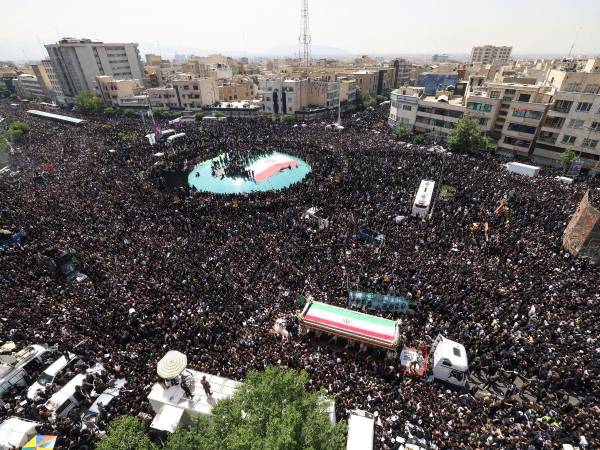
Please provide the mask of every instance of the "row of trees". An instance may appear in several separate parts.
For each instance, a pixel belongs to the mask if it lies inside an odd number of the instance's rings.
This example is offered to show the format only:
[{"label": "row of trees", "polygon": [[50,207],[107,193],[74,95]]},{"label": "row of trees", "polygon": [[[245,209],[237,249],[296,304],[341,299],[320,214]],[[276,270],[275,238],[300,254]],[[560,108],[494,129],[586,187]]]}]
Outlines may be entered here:
[{"label": "row of trees", "polygon": [[[345,446],[346,423],[342,422],[332,425],[325,410],[322,394],[308,392],[305,387],[308,380],[308,373],[274,367],[269,367],[263,372],[253,371],[249,373],[247,379],[231,398],[219,401],[213,409],[211,418],[198,417],[189,428],[179,428],[171,435],[163,448],[170,450],[262,450],[266,449],[297,450],[305,449],[322,450],[342,450]],[[161,447],[150,440],[140,419],[123,415],[112,422],[105,437],[97,444],[96,450],[157,450]]]}]

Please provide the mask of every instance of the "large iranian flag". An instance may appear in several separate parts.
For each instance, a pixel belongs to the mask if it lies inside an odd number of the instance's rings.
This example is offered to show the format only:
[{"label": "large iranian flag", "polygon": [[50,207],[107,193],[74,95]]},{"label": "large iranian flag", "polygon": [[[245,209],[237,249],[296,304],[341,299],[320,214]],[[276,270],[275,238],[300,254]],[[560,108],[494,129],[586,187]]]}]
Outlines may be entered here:
[{"label": "large iranian flag", "polygon": [[329,330],[333,332],[337,331],[343,335],[370,343],[382,345],[387,348],[392,348],[396,346],[398,339],[397,323],[394,321],[318,302],[313,302],[306,308],[302,319],[305,324],[325,331]]}]

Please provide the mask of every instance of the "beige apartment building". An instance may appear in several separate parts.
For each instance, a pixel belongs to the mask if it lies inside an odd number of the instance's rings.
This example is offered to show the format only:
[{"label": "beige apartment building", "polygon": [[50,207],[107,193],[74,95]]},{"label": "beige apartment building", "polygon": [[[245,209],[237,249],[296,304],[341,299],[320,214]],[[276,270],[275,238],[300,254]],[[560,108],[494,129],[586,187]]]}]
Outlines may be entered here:
[{"label": "beige apartment building", "polygon": [[573,149],[584,164],[585,168],[598,167],[600,159],[600,72],[598,60],[592,59],[586,69],[591,72],[576,72],[556,70],[550,70],[549,80],[557,90],[552,105],[547,114],[533,152],[533,158],[538,162],[558,166],[562,165],[561,154],[568,148]]},{"label": "beige apartment building", "polygon": [[218,86],[219,92],[219,99],[223,101],[252,100],[257,97],[257,87],[252,78],[236,76],[229,82],[225,82]]},{"label": "beige apartment building", "polygon": [[105,104],[120,107],[143,107],[147,106],[147,96],[144,92],[143,87],[138,80],[121,80],[115,79],[111,76],[96,76],[96,91]]},{"label": "beige apartment building", "polygon": [[214,105],[219,99],[219,92],[218,87],[214,79],[204,78],[198,78],[193,74],[178,74],[176,78],[170,81],[169,85],[163,87],[151,88],[147,90],[150,102],[152,108],[171,109],[200,110],[204,107]]},{"label": "beige apartment building", "polygon": [[472,62],[479,62],[487,64],[491,64],[495,62],[505,62],[509,60],[512,51],[512,47],[504,46],[482,45],[484,46],[479,46],[473,47],[470,60]]}]

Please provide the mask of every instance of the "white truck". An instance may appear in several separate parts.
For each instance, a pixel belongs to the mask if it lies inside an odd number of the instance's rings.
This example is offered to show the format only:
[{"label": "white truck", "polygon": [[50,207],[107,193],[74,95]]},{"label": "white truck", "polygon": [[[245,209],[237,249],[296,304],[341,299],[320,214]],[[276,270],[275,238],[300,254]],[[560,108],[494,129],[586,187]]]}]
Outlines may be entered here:
[{"label": "white truck", "polygon": [[374,418],[371,413],[361,410],[355,410],[350,413],[348,421],[347,446],[346,447],[347,450],[372,450],[374,438]]},{"label": "white truck", "polygon": [[27,382],[27,369],[34,365],[42,365],[50,351],[47,347],[35,344],[26,347],[19,351],[10,355],[0,355],[0,397],[14,386],[25,386]]},{"label": "white truck", "polygon": [[432,372],[434,378],[461,387],[465,387],[468,376],[468,361],[465,347],[457,342],[447,339],[440,334],[435,340],[430,351],[433,355],[433,363]]},{"label": "white truck", "polygon": [[521,163],[517,162],[511,162],[504,165],[509,172],[523,175],[531,177],[535,177],[539,174],[540,170],[540,166],[534,166]]}]

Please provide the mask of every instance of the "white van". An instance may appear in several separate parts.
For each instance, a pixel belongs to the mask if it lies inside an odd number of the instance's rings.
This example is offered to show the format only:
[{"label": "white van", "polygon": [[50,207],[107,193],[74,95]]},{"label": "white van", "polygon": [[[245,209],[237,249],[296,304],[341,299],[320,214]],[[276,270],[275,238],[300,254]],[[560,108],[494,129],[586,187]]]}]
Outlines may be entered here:
[{"label": "white van", "polygon": [[430,354],[433,353],[433,374],[434,378],[448,383],[454,385],[462,387],[466,384],[468,376],[468,361],[465,347],[461,344],[445,338],[441,334],[437,336],[432,346]]},{"label": "white van", "polygon": [[82,403],[85,397],[79,393],[76,392],[76,387],[82,385],[87,375],[91,373],[98,373],[103,371],[103,366],[98,364],[94,367],[86,371],[86,373],[76,375],[61,389],[53,395],[44,405],[47,410],[54,416],[65,416],[69,414],[69,412]]},{"label": "white van", "polygon": [[167,144],[170,144],[179,139],[186,136],[186,134],[184,133],[179,133],[172,135],[167,138],[166,141]]},{"label": "white van", "polygon": [[348,423],[347,450],[373,450],[374,432],[374,419],[371,413],[361,410],[355,410],[350,413]]},{"label": "white van", "polygon": [[64,355],[60,357],[47,367],[33,384],[29,388],[27,394],[27,399],[33,400],[38,392],[44,390],[48,386],[53,384],[56,376],[72,362],[78,359],[76,355],[69,353],[69,359]]},{"label": "white van", "polygon": [[17,352],[10,355],[0,355],[0,397],[7,391],[14,386],[26,386],[26,372],[30,365],[43,364],[50,350],[45,346],[33,344]]}]

